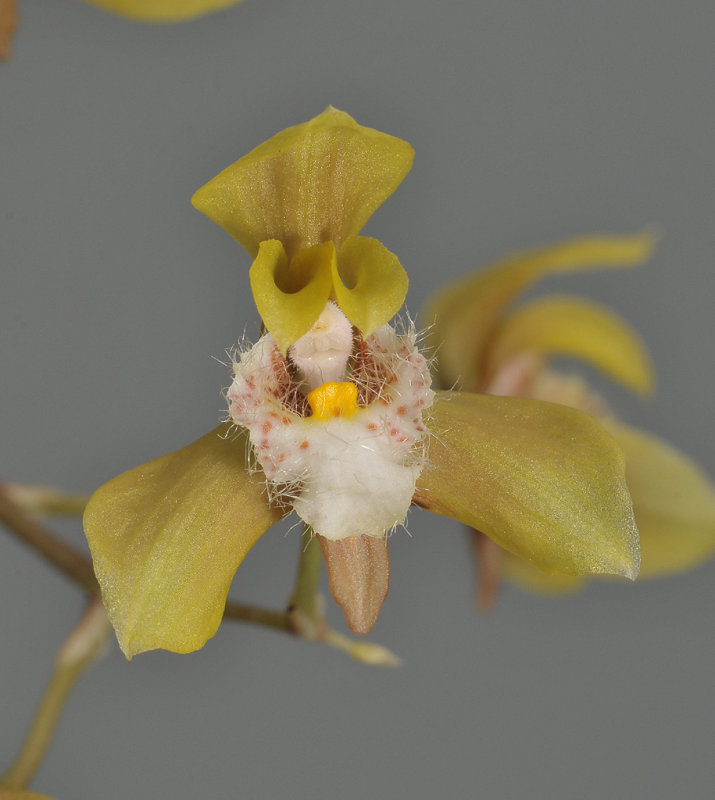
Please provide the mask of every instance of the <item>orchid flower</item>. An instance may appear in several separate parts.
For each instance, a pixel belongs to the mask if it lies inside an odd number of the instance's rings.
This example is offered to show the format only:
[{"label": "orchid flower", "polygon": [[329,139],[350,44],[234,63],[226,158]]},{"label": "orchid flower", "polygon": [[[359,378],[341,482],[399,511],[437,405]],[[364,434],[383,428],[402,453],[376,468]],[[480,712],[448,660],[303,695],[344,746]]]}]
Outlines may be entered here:
[{"label": "orchid flower", "polygon": [[482,530],[500,545],[545,570],[571,574],[610,573],[635,578],[639,563],[639,543],[625,482],[623,455],[612,437],[587,414],[547,402],[432,389],[428,366],[411,323],[389,324],[404,302],[409,281],[397,257],[378,241],[358,235],[371,214],[390,196],[411,168],[414,153],[407,142],[359,125],[344,112],[329,107],[315,119],[277,134],[219,174],[195,194],[193,204],[238,240],[254,259],[248,277],[265,332],[254,345],[235,352],[226,422],[192,444],[120,475],[96,491],[86,509],[84,524],[106,608],[126,656],[158,647],[184,653],[200,648],[219,626],[232,577],[247,552],[274,523],[294,510],[321,544],[333,593],[354,632],[364,633],[373,626],[389,586],[388,533],[403,524],[411,503]]},{"label": "orchid flower", "polygon": [[178,22],[185,21],[238,4],[242,0],[86,0],[86,2],[121,16],[138,21],[147,22]]},{"label": "orchid flower", "polygon": [[[425,316],[435,321],[435,336],[441,344],[438,383],[448,386],[459,380],[465,388],[503,396],[529,397],[578,408],[597,418],[618,441],[626,456],[626,478],[640,535],[642,559],[640,577],[655,577],[689,570],[715,554],[715,490],[706,476],[691,460],[661,440],[618,422],[606,404],[581,378],[560,373],[549,366],[551,356],[579,358],[641,396],[653,389],[653,366],[639,337],[626,322],[604,307],[575,297],[552,296],[513,307],[515,299],[538,280],[551,274],[574,272],[599,266],[622,267],[637,265],[650,255],[655,241],[649,232],[636,236],[583,238],[511,256],[448,287],[434,298]],[[524,559],[501,550],[479,532],[475,540],[481,575],[480,602],[485,608],[491,605],[501,574],[528,589],[561,594],[581,587],[587,579],[582,576],[546,574]]]}]

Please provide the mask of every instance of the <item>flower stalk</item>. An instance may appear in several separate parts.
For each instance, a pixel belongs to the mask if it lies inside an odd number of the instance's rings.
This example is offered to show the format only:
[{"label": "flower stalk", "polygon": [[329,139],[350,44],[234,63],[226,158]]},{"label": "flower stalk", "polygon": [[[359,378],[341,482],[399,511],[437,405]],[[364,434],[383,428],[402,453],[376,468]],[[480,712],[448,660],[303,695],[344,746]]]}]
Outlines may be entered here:
[{"label": "flower stalk", "polygon": [[[111,629],[90,561],[56,536],[29,513],[74,513],[81,512],[82,498],[39,487],[0,484],[0,520],[8,529],[50,563],[90,594],[90,600],[82,620],[59,650],[53,672],[18,755],[0,781],[0,800],[3,796],[3,789],[19,791],[27,787],[37,771],[51,743],[59,718],[77,680],[102,651]],[[322,553],[316,537],[312,535],[301,552],[295,588],[290,605],[284,612],[226,601],[224,618],[267,627],[310,641],[321,642],[343,652],[355,660],[374,666],[396,666],[401,663],[395,654],[375,643],[355,641],[329,628],[323,618],[323,605],[317,591],[322,561]]]},{"label": "flower stalk", "polygon": [[322,643],[340,650],[354,660],[373,666],[401,666],[401,660],[388,649],[375,643],[356,639],[343,635],[328,626],[323,615],[323,602],[318,590],[323,558],[318,538],[306,529],[304,536],[311,537],[301,549],[294,591],[287,610],[282,612],[227,601],[224,613],[224,619],[240,621],[272,628],[308,641]]},{"label": "flower stalk", "polygon": [[15,760],[0,781],[0,787],[19,790],[27,787],[38,769],[50,744],[61,713],[76,682],[81,675],[96,659],[104,649],[111,628],[99,596],[94,596],[90,601],[80,622],[59,650],[52,675],[37,710],[30,728]]},{"label": "flower stalk", "polygon": [[[295,586],[288,610],[280,611],[227,601],[223,616],[227,619],[267,627],[311,641],[321,642],[337,648],[354,659],[372,665],[396,665],[400,663],[396,656],[381,646],[368,642],[359,643],[329,628],[323,617],[323,605],[317,590],[323,559],[317,537],[312,536],[301,552]],[[92,602],[98,601],[100,592],[90,560],[65,543],[37,520],[29,516],[28,507],[38,513],[81,513],[82,496],[65,494],[59,490],[0,483],[0,521],[14,534],[93,597]],[[57,686],[53,687],[53,696],[58,696],[67,676],[56,678]],[[21,502],[23,498],[32,500],[28,503]]]},{"label": "flower stalk", "polygon": [[78,493],[71,493],[49,486],[14,483],[4,483],[1,488],[11,500],[26,513],[34,516],[45,517],[69,517],[76,516],[81,517],[89,499],[89,495]]},{"label": "flower stalk", "polygon": [[325,627],[322,610],[322,605],[318,590],[323,558],[317,538],[305,525],[302,539],[305,543],[301,548],[295,586],[289,607],[288,614],[293,632],[302,637],[311,640],[318,640]]},{"label": "flower stalk", "polygon": [[86,591],[92,594],[97,594],[99,590],[90,559],[80,554],[48,530],[42,523],[28,515],[19,504],[12,499],[11,493],[4,485],[0,484],[0,521],[23,542],[31,547]]}]

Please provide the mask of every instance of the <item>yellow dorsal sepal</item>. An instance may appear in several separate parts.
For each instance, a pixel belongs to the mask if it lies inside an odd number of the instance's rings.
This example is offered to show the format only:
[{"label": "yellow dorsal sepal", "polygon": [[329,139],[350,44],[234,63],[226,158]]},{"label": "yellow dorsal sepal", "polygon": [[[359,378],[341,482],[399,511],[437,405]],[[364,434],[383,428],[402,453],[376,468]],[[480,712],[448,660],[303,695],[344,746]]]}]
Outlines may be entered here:
[{"label": "yellow dorsal sepal", "polygon": [[312,412],[312,419],[323,421],[338,417],[348,417],[353,415],[357,409],[357,386],[351,382],[326,382],[306,395]]}]

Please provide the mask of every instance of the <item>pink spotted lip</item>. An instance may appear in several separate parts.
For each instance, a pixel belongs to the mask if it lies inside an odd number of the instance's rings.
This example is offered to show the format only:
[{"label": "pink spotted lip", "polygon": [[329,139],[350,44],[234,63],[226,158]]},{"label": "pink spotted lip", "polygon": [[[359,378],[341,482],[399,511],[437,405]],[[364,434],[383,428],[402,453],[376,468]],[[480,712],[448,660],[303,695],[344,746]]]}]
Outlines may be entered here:
[{"label": "pink spotted lip", "polygon": [[422,416],[433,400],[428,364],[417,348],[414,329],[400,335],[387,324],[364,340],[358,333],[350,343],[351,350],[342,379],[356,383],[359,409],[350,418],[312,419],[305,397],[305,381],[301,381],[291,360],[283,357],[268,333],[234,364],[234,380],[227,393],[232,421],[248,429],[254,453],[273,492],[285,487],[298,514],[319,533],[331,539],[366,533],[379,536],[404,520],[412,498],[415,482],[424,466],[423,446],[427,432]]}]

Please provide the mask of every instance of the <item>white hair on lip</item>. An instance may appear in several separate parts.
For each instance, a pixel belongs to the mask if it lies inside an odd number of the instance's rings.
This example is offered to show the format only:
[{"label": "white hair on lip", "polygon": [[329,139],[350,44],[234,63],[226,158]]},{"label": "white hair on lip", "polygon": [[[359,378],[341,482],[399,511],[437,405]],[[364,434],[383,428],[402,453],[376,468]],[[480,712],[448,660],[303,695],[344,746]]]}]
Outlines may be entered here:
[{"label": "white hair on lip", "polygon": [[[234,362],[234,380],[227,392],[231,421],[247,429],[255,456],[265,473],[270,495],[281,495],[313,530],[331,540],[364,534],[381,536],[404,521],[412,499],[416,481],[425,464],[425,445],[427,434],[422,415],[433,403],[428,363],[416,346],[417,335],[412,324],[401,334],[387,324],[366,338],[345,335],[342,313],[331,303],[330,318],[314,328],[293,346],[285,360],[268,333]],[[358,390],[357,410],[346,415],[321,419],[312,416],[304,393],[315,380],[307,377],[324,371],[326,351],[332,371],[336,363],[342,363],[342,374],[331,374],[332,380],[353,382]],[[312,352],[319,361],[318,372],[312,369]],[[293,352],[298,353],[299,367],[290,359]],[[322,331],[330,340],[326,343],[319,341]]]}]

